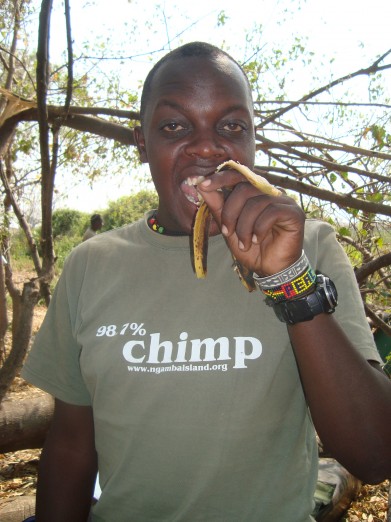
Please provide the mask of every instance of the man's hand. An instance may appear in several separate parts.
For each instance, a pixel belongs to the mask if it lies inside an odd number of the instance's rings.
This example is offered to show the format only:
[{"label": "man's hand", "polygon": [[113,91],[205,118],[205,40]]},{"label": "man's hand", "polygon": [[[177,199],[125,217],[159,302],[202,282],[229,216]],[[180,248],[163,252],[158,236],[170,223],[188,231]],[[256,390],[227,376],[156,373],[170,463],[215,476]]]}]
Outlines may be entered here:
[{"label": "man's hand", "polygon": [[[232,253],[238,261],[262,277],[279,272],[294,263],[301,255],[303,244],[305,215],[298,205],[290,198],[284,195],[276,197],[263,194],[249,182],[244,181],[244,177],[239,173],[233,170],[227,170],[212,174],[197,187],[225,238]],[[226,198],[226,191],[221,190],[227,187],[231,190]]]}]

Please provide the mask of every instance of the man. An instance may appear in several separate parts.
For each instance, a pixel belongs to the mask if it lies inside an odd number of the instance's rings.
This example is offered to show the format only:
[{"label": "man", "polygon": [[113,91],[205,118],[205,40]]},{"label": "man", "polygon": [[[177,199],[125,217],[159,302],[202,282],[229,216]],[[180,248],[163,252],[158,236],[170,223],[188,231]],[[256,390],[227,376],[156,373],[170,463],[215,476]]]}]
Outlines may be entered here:
[{"label": "man", "polygon": [[95,236],[100,229],[101,231],[101,229],[103,225],[103,220],[100,214],[93,214],[90,219],[90,225],[85,232],[82,239],[83,242]]},{"label": "man", "polygon": [[[368,328],[352,270],[329,225],[308,221],[291,198],[265,196],[234,170],[213,173],[218,165],[229,159],[254,167],[255,143],[251,90],[243,71],[232,58],[209,44],[195,43],[181,47],[158,62],[146,78],[141,103],[141,127],[134,131],[142,162],[148,162],[159,197],[158,209],[136,224],[109,233],[77,248],[68,260],[41,331],[24,370],[24,377],[57,397],[54,418],[41,459],[37,498],[37,521],[85,521],[88,515],[97,463],[102,494],[91,515],[93,521],[286,522],[310,521],[317,473],[317,448],[313,423],[327,449],[357,476],[368,482],[382,481],[390,472],[390,435],[391,395],[389,380],[377,369],[379,358]],[[213,214],[206,280],[198,280],[191,269],[189,239],[200,193]],[[232,256],[254,273],[262,292],[247,292],[232,270]],[[280,296],[284,278],[299,291],[295,298]],[[331,280],[314,274],[315,269],[333,279],[340,293],[337,308]],[[311,306],[312,320],[303,311],[303,305]],[[232,189],[226,200],[221,187]]]}]

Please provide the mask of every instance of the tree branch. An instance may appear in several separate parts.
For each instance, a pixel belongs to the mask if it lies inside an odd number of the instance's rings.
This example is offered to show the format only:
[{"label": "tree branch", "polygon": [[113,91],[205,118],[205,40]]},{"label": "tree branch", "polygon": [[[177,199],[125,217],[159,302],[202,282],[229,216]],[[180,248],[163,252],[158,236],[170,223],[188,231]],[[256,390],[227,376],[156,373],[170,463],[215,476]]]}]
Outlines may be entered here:
[{"label": "tree branch", "polygon": [[30,227],[21,210],[15,198],[12,190],[9,185],[8,180],[3,168],[3,163],[0,159],[0,178],[4,187],[5,192],[12,207],[15,215],[17,218],[20,226],[24,232],[27,240],[34,265],[36,272],[40,273],[41,269],[40,258],[39,258],[37,246],[34,240]]},{"label": "tree branch", "polygon": [[356,277],[359,284],[365,281],[365,279],[380,269],[391,265],[391,252],[390,252],[376,258],[365,264],[355,271]]},{"label": "tree branch", "polygon": [[[301,147],[309,149],[313,148],[322,151],[327,150],[343,152],[358,155],[386,160],[391,160],[391,154],[373,150],[340,143],[335,143],[316,142],[305,138],[301,141],[281,141],[277,144],[283,146],[285,150],[290,150],[296,147]],[[385,176],[380,176],[379,180],[390,182],[390,178]],[[374,178],[377,173],[370,173]]]},{"label": "tree branch", "polygon": [[271,174],[269,167],[256,166],[254,170],[257,173],[265,177],[272,184],[303,194],[321,199],[335,204],[341,208],[352,208],[366,212],[377,214],[380,214],[391,217],[391,206],[366,201],[346,195],[333,192],[290,178]]},{"label": "tree branch", "polygon": [[364,306],[367,317],[369,317],[372,321],[375,326],[383,331],[389,336],[391,337],[391,326],[390,326],[377,315],[368,304],[364,303]]},{"label": "tree branch", "polygon": [[379,67],[379,63],[382,61],[391,53],[391,49],[387,51],[368,67],[364,69],[360,69],[354,72],[344,76],[329,83],[328,84],[317,89],[304,96],[299,100],[276,112],[273,116],[267,118],[263,121],[263,125],[270,123],[304,102],[336,86],[345,82],[345,81],[361,75],[366,75],[373,74],[379,71],[391,68],[391,64]]},{"label": "tree branch", "polygon": [[72,39],[71,32],[70,9],[69,0],[65,0],[64,4],[65,8],[66,31],[67,37],[68,68],[67,87],[67,92],[64,107],[65,114],[67,115],[71,103],[73,90],[73,58]]},{"label": "tree branch", "polygon": [[[372,174],[365,170],[350,166],[345,164],[341,164],[334,161],[330,161],[292,148],[281,142],[276,142],[265,137],[257,133],[256,137],[262,144],[261,146],[257,145],[257,150],[267,150],[274,148],[282,150],[292,154],[312,165],[317,164],[324,167],[330,171],[345,172],[349,172],[364,176],[372,176]],[[389,180],[387,177],[386,179],[387,183]]]}]

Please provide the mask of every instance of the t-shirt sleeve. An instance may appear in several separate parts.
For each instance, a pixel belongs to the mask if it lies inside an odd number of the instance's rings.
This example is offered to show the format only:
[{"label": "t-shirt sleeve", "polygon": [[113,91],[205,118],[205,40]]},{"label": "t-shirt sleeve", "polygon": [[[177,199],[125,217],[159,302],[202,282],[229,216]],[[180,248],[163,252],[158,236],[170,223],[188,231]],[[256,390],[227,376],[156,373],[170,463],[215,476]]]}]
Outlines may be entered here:
[{"label": "t-shirt sleeve", "polygon": [[[366,359],[382,363],[381,359],[375,344],[373,336],[365,314],[363,303],[351,263],[346,253],[336,238],[334,230],[329,224],[310,220],[306,227],[311,231],[307,236],[308,253],[305,248],[311,264],[315,270],[331,278],[336,286],[338,294],[338,303],[335,313],[335,317],[354,346]],[[316,249],[312,248],[315,243],[317,245]]]},{"label": "t-shirt sleeve", "polygon": [[76,340],[78,295],[77,291],[71,292],[71,288],[77,288],[77,282],[80,278],[79,274],[69,269],[72,263],[68,261],[65,266],[54,292],[51,302],[41,327],[37,334],[32,347],[21,374],[24,379],[64,402],[77,405],[91,405],[91,399],[82,377],[79,361],[81,349]]}]

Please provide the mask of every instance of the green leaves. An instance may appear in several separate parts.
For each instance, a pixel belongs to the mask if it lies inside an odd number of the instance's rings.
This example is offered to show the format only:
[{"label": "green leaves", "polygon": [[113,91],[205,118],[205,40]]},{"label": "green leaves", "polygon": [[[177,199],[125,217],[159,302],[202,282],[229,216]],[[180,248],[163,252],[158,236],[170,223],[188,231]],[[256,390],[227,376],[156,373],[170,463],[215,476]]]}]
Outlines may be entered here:
[{"label": "green leaves", "polygon": [[225,25],[229,18],[224,10],[223,10],[219,12],[217,18],[217,27],[220,27]]},{"label": "green leaves", "polygon": [[344,226],[338,228],[338,232],[341,236],[345,236],[350,237],[351,235],[351,231],[348,227]]},{"label": "green leaves", "polygon": [[123,226],[123,225],[131,223],[141,218],[149,210],[156,209],[158,206],[158,198],[155,191],[143,190],[133,195],[122,197],[115,201],[110,202],[108,209],[104,212],[103,217],[106,230]]},{"label": "green leaves", "polygon": [[366,137],[369,133],[380,149],[386,146],[391,147],[391,135],[387,133],[385,126],[374,124],[364,130],[363,137]]}]

